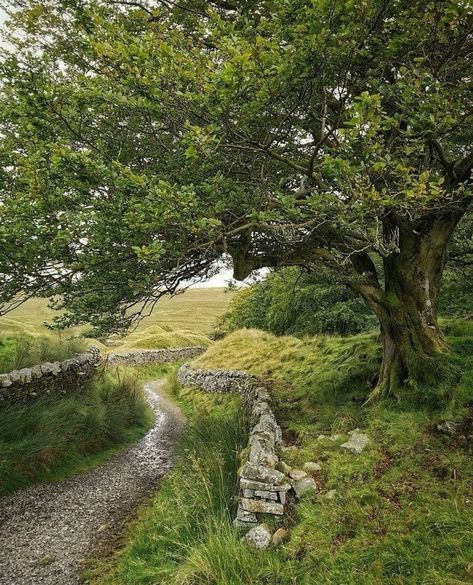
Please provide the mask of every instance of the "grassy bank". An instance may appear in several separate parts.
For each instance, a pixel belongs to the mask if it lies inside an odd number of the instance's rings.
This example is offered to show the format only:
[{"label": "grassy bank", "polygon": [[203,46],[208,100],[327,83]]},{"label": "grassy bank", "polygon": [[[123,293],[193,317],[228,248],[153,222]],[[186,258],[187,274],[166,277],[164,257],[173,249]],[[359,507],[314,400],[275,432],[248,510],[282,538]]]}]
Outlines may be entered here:
[{"label": "grassy bank", "polygon": [[93,381],[81,392],[48,399],[41,399],[24,406],[3,406],[0,410],[0,497],[19,489],[36,482],[47,482],[56,481],[94,467],[117,450],[141,436],[151,424],[151,415],[143,396],[140,382],[136,374],[121,369],[108,372],[99,371]]},{"label": "grassy bank", "polygon": [[[218,470],[222,456],[229,466],[236,467],[234,439],[227,437],[235,416],[230,396],[207,397],[184,390],[179,400],[192,406],[191,427],[181,451],[179,464],[130,533],[128,545],[120,555],[113,571],[105,578],[95,581],[104,585],[297,585],[465,585],[473,581],[473,467],[471,438],[473,434],[473,328],[470,322],[444,324],[452,349],[451,359],[459,373],[453,382],[437,391],[427,388],[417,390],[428,397],[420,403],[406,395],[402,401],[386,401],[364,406],[370,383],[377,370],[379,355],[376,335],[365,334],[349,338],[321,337],[302,339],[274,336],[257,331],[240,331],[215,344],[194,363],[202,367],[246,369],[274,380],[275,400],[287,444],[295,446],[284,457],[295,467],[310,459],[321,463],[323,471],[314,473],[320,492],[304,499],[286,519],[290,535],[283,545],[257,554],[239,542],[239,536],[231,526],[228,511],[232,509],[230,481],[225,498],[214,500],[222,485]],[[367,449],[358,457],[340,448],[351,430],[358,427],[371,439]],[[437,430],[437,425],[447,420],[457,422],[457,429],[452,435]],[[199,401],[215,401],[219,407],[203,408]]]},{"label": "grassy bank", "polygon": [[231,565],[244,571],[237,583],[251,583],[248,579],[251,572],[251,552],[237,546],[237,551],[231,546],[238,541],[238,534],[231,524],[235,505],[237,456],[246,439],[239,399],[231,396],[207,395],[186,389],[180,390],[172,382],[167,389],[187,416],[187,428],[179,446],[178,463],[164,481],[159,492],[143,511],[127,536],[128,543],[115,560],[113,569],[106,575],[96,576],[104,569],[100,566],[92,582],[110,585],[144,583],[148,584],[171,583],[193,585],[212,583],[225,583],[224,578]]},{"label": "grassy bank", "polygon": [[80,352],[84,351],[87,347],[87,343],[84,339],[76,338],[68,338],[62,339],[58,337],[48,336],[36,336],[25,334],[12,334],[0,335],[0,373],[9,372],[13,370],[36,365],[45,362],[61,361],[69,358]]},{"label": "grassy bank", "polygon": [[174,330],[169,326],[162,326],[154,325],[149,327],[137,330],[124,337],[114,337],[108,341],[113,344],[111,348],[112,351],[122,351],[144,349],[170,348],[196,346],[207,347],[212,343],[209,337],[201,333],[196,333],[189,330]]}]

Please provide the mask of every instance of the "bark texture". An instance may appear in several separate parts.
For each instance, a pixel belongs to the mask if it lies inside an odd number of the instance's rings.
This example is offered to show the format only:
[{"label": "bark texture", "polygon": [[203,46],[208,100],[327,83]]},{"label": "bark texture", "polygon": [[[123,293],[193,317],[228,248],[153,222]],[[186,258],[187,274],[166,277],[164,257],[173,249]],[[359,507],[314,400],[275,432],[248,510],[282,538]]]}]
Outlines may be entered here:
[{"label": "bark texture", "polygon": [[447,344],[438,325],[438,299],[441,280],[447,257],[447,246],[459,218],[454,213],[433,215],[415,223],[389,215],[384,219],[384,230],[385,242],[396,243],[397,249],[383,259],[384,287],[378,282],[374,267],[370,269],[369,258],[359,258],[354,261],[355,268],[367,278],[362,283],[358,283],[353,286],[364,297],[379,319],[383,354],[378,381],[372,396],[395,394],[399,388],[413,386],[420,382],[435,380],[436,371],[447,351]]}]

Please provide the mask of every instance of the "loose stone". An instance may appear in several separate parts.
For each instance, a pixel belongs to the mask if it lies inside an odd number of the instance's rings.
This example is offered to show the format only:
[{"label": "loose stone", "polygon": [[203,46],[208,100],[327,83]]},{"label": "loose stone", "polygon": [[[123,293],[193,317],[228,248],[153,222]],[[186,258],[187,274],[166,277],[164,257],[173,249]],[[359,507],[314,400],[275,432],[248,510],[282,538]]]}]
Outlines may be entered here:
[{"label": "loose stone", "polygon": [[320,464],[315,462],[309,461],[310,462],[306,462],[303,466],[303,470],[308,473],[312,473],[317,471],[321,471],[322,468]]},{"label": "loose stone", "polygon": [[262,524],[251,529],[241,540],[241,541],[246,543],[250,546],[256,549],[266,549],[270,545],[271,541],[271,533],[266,525]]},{"label": "loose stone", "polygon": [[279,545],[286,537],[287,535],[287,530],[283,528],[278,528],[272,537],[272,544],[275,546]]},{"label": "loose stone", "polygon": [[289,473],[289,477],[290,477],[294,480],[300,480],[307,476],[307,474],[305,471],[298,469],[292,469]]},{"label": "loose stone", "polygon": [[293,483],[293,488],[297,498],[300,498],[307,493],[314,492],[317,490],[317,485],[314,479],[310,477],[305,477]]},{"label": "loose stone", "polygon": [[286,475],[288,475],[291,470],[291,467],[286,463],[282,460],[281,459],[276,467],[277,469]]},{"label": "loose stone", "polygon": [[347,442],[342,444],[341,447],[355,454],[361,454],[368,444],[370,439],[364,434],[359,432],[359,429],[354,429],[356,430],[350,432],[350,438]]}]

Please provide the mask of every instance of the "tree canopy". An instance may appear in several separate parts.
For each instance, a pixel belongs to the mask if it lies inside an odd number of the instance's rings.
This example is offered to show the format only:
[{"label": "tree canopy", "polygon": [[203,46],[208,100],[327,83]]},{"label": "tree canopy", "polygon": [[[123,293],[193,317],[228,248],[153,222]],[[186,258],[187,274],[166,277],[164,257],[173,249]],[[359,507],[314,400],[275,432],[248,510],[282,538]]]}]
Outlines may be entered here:
[{"label": "tree canopy", "polygon": [[381,390],[410,380],[412,355],[427,360],[446,349],[437,322],[438,291],[450,238],[471,204],[473,84],[472,67],[473,8],[468,0],[319,0],[123,1],[13,0],[7,3],[11,12],[10,49],[3,49],[0,115],[0,194],[1,298],[6,304],[18,302],[27,294],[58,294],[67,311],[62,323],[92,322],[99,330],[115,330],[134,321],[132,306],[145,312],[163,292],[172,292],[191,277],[210,272],[220,257],[230,254],[238,280],[263,266],[301,265],[313,271],[321,263],[345,276],[345,284],[361,295],[380,320],[385,355],[379,383]]}]

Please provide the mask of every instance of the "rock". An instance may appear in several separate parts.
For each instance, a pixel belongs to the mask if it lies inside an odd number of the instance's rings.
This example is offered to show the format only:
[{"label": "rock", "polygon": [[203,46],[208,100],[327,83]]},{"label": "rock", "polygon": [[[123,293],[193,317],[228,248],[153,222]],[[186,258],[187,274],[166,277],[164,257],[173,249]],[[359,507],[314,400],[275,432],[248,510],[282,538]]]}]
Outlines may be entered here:
[{"label": "rock", "polygon": [[324,495],[325,498],[331,500],[335,499],[337,491],[338,490],[333,489],[331,490],[330,490],[325,494]]},{"label": "rock", "polygon": [[42,375],[41,366],[39,365],[37,365],[30,368],[32,379],[37,379],[41,378],[43,374]]},{"label": "rock", "polygon": [[291,471],[289,473],[289,477],[296,481],[300,480],[306,477],[307,475],[308,474],[304,471],[299,469],[291,469]]},{"label": "rock", "polygon": [[254,406],[251,413],[255,420],[256,420],[261,416],[264,414],[270,414],[271,410],[268,403],[265,401],[261,401],[263,402],[257,402]]},{"label": "rock", "polygon": [[262,524],[251,529],[240,541],[243,542],[256,549],[266,549],[270,545],[271,541],[271,533],[267,526]]},{"label": "rock", "polygon": [[275,546],[279,545],[286,537],[287,535],[287,530],[283,528],[278,528],[272,537],[272,544]]},{"label": "rock", "polygon": [[250,435],[248,442],[248,444],[250,447],[257,443],[259,444],[261,443],[265,444],[269,448],[274,448],[275,442],[275,438],[274,433],[266,432],[259,432]]},{"label": "rock", "polygon": [[273,469],[275,468],[278,461],[278,458],[271,447],[267,443],[264,439],[258,440],[254,440],[254,436],[250,450],[249,459],[249,463],[253,464],[266,467]]},{"label": "rock", "polygon": [[[248,492],[252,492],[252,495],[250,497],[256,496],[255,497],[264,499],[277,501],[278,499],[278,493],[276,492],[271,491],[249,490],[244,490],[244,492]],[[249,497],[248,496],[244,493],[245,497]]]},{"label": "rock", "polygon": [[9,375],[10,374],[0,374],[0,387],[6,388],[12,385],[13,383]]},{"label": "rock", "polygon": [[238,506],[236,517],[233,523],[237,526],[247,526],[250,524],[257,524],[258,522],[256,515],[243,509],[241,506]]},{"label": "rock", "polygon": [[287,492],[292,486],[288,483],[284,483],[276,485],[266,483],[262,482],[249,480],[241,477],[240,482],[240,488],[242,489],[259,490],[264,491]]},{"label": "rock", "polygon": [[457,424],[453,421],[444,421],[444,422],[437,425],[437,429],[442,432],[451,435],[455,435],[455,434],[457,430]]},{"label": "rock", "polygon": [[350,438],[347,442],[342,444],[341,447],[355,454],[360,454],[365,449],[369,442],[369,439],[366,434],[360,433],[358,429],[354,429],[356,430],[350,432]]},{"label": "rock", "polygon": [[283,483],[285,478],[284,474],[279,471],[275,469],[270,469],[266,467],[260,465],[256,465],[251,463],[246,463],[241,470],[240,475],[246,479],[259,481],[264,483],[271,484],[275,485]]},{"label": "rock", "polygon": [[322,434],[318,436],[317,439],[317,440],[321,441],[322,440],[328,439],[329,438],[325,435],[322,435]]},{"label": "rock", "polygon": [[297,498],[300,498],[307,493],[314,492],[317,490],[317,485],[314,479],[310,477],[305,477],[293,483],[293,488]]},{"label": "rock", "polygon": [[315,462],[309,461],[310,462],[306,462],[303,466],[303,470],[308,473],[312,473],[317,471],[321,471],[322,467],[320,464]]},{"label": "rock", "polygon": [[258,422],[253,429],[252,433],[266,432],[273,433],[277,432],[278,425],[275,418],[274,414],[270,411],[270,413],[261,415]]},{"label": "rock", "polygon": [[288,464],[281,460],[280,460],[275,468],[286,475],[288,475],[291,470],[291,468]]},{"label": "rock", "polygon": [[271,397],[267,389],[263,387],[259,387],[255,389],[255,393],[256,399],[260,402],[271,402]]},{"label": "rock", "polygon": [[283,505],[275,502],[267,502],[263,500],[257,500],[242,498],[241,503],[243,510],[256,514],[259,513],[264,513],[276,515],[282,515],[284,511]]}]

